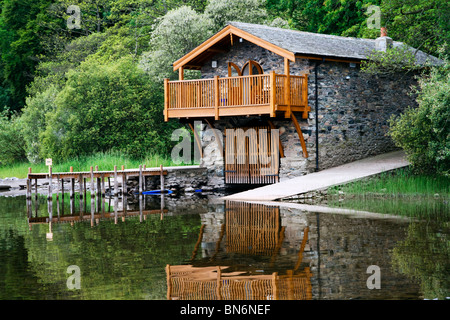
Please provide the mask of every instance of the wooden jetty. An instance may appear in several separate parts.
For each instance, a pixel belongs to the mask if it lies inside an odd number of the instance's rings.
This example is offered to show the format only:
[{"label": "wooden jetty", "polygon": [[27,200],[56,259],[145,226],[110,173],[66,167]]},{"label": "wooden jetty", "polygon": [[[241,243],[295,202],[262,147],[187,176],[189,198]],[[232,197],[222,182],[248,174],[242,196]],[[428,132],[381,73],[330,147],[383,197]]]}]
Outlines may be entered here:
[{"label": "wooden jetty", "polygon": [[[27,189],[27,199],[31,199],[33,191],[32,181],[34,180],[35,194],[37,198],[37,192],[38,180],[43,179],[48,181],[48,198],[52,198],[52,181],[57,180],[58,190],[57,196],[60,190],[64,196],[64,182],[68,181],[69,185],[70,197],[73,198],[75,191],[75,182],[78,181],[80,197],[87,193],[87,183],[89,180],[91,196],[100,195],[104,197],[106,192],[105,180],[108,180],[110,193],[115,196],[119,194],[118,178],[122,178],[123,183],[122,188],[122,193],[127,193],[127,187],[126,182],[129,177],[135,176],[139,176],[139,195],[144,191],[144,180],[146,176],[161,176],[161,190],[164,190],[164,176],[168,174],[166,169],[165,171],[162,165],[158,168],[150,168],[140,165],[138,169],[125,169],[123,165],[120,171],[115,165],[113,171],[99,171],[97,165],[95,168],[91,166],[89,171],[84,171],[74,172],[72,167],[70,167],[70,172],[61,172],[53,173],[51,166],[48,173],[32,173],[31,168],[29,168],[26,185]],[[114,179],[114,186],[112,189],[110,182],[111,177]]]}]

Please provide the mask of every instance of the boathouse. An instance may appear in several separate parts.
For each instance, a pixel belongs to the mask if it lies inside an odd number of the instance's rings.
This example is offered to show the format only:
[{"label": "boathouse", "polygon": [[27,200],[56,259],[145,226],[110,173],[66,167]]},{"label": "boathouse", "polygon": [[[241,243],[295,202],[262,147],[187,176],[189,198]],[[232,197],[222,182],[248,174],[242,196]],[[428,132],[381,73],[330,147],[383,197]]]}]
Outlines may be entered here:
[{"label": "boathouse", "polygon": [[[411,94],[411,86],[415,83],[414,74],[398,74],[387,76],[370,76],[360,72],[360,64],[375,50],[385,50],[390,46],[403,46],[382,33],[378,39],[362,39],[304,32],[247,23],[231,22],[224,28],[190,52],[173,63],[173,69],[179,72],[179,81],[164,81],[165,95],[164,117],[166,121],[174,117],[192,129],[202,158],[201,164],[208,168],[209,184],[218,187],[235,184],[268,184],[394,150],[395,146],[387,134],[389,117],[400,114],[408,106],[415,106],[415,99]],[[414,49],[417,64],[439,63],[439,59]],[[185,80],[184,70],[200,70],[202,79]]]}]

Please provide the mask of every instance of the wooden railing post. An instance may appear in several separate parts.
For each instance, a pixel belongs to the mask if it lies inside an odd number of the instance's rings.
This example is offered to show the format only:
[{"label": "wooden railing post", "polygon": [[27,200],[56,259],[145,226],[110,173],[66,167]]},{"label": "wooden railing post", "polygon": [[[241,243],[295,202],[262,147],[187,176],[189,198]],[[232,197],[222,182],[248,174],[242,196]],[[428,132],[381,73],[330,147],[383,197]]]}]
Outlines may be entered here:
[{"label": "wooden railing post", "polygon": [[169,99],[170,95],[169,94],[169,83],[168,85],[169,79],[165,78],[167,79],[164,79],[164,119],[166,123],[168,120],[168,115]]},{"label": "wooden railing post", "polygon": [[308,109],[309,111],[308,104],[308,76],[309,75],[305,74],[302,80],[302,88],[301,92],[302,96],[302,104],[303,104],[305,109],[304,110],[302,116],[303,119],[307,119],[308,117]]},{"label": "wooden railing post", "polygon": [[215,112],[215,120],[219,120],[219,105],[220,101],[219,82],[219,76],[215,75],[217,76],[214,76],[214,89],[215,93],[214,96],[215,102],[214,100]]},{"label": "wooden railing post", "polygon": [[285,102],[287,105],[287,109],[285,113],[285,118],[290,118],[291,112],[291,81],[290,74],[288,74],[286,75],[285,84]]},{"label": "wooden railing post", "polygon": [[275,111],[276,95],[276,76],[275,71],[271,71],[270,74],[270,117],[275,117],[276,113]]}]

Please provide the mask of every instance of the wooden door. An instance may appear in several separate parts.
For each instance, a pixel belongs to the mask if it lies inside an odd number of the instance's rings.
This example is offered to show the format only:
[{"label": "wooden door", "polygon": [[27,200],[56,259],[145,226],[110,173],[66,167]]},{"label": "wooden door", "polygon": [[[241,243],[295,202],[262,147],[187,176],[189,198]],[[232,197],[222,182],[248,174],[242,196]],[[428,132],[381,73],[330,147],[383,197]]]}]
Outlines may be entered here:
[{"label": "wooden door", "polygon": [[270,126],[253,127],[230,129],[226,129],[225,150],[225,183],[230,184],[271,184],[279,181],[279,139],[278,132],[272,132]]}]

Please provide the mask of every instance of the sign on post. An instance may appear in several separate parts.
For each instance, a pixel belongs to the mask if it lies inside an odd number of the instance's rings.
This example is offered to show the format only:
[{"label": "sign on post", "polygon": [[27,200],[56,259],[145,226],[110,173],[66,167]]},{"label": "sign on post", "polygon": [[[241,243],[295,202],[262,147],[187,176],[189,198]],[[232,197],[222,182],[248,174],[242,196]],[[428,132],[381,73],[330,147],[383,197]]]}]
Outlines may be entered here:
[{"label": "sign on post", "polygon": [[47,158],[46,161],[46,166],[52,166],[52,158]]}]

